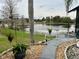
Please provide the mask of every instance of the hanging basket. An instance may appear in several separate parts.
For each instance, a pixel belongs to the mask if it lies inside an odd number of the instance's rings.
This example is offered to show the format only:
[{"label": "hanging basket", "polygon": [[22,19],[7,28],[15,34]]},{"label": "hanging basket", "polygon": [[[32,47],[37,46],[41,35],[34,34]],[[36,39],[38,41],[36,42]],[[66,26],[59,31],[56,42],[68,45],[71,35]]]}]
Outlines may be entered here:
[{"label": "hanging basket", "polygon": [[12,41],[14,37],[11,33],[8,35],[8,41],[11,42],[12,42]]},{"label": "hanging basket", "polygon": [[48,29],[49,34],[51,34],[52,33],[52,29]]}]

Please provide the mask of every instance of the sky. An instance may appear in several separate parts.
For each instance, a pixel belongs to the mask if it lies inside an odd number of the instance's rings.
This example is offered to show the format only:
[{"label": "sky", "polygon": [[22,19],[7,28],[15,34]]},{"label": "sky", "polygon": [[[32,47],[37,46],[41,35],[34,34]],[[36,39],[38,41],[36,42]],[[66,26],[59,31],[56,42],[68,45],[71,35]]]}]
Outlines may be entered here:
[{"label": "sky", "polygon": [[[34,0],[34,18],[40,18],[48,16],[58,16],[58,15],[62,17],[62,16],[66,16],[65,6],[64,1],[65,0]],[[25,15],[23,16],[28,18],[28,0],[22,0],[19,4],[18,2],[17,10],[20,15],[20,16]],[[76,14],[75,12],[71,12],[71,14],[70,12],[68,16],[72,18],[75,18],[76,17],[75,13]],[[0,10],[1,8],[3,3],[2,0],[0,2]],[[73,7],[77,6],[78,4],[79,3],[74,3]]]}]

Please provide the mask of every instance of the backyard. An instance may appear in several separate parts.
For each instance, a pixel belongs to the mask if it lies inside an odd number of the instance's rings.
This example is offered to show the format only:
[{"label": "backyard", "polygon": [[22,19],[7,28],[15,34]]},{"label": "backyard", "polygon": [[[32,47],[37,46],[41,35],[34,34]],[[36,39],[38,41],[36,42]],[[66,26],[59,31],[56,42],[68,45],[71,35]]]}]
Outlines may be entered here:
[{"label": "backyard", "polygon": [[[0,29],[0,52],[1,52],[9,48],[10,48],[17,43],[21,43],[28,44],[30,43],[30,37],[28,36],[30,36],[29,32],[19,31],[14,32],[16,31],[11,29],[5,28],[4,29]],[[45,39],[45,35],[40,33],[35,33],[34,36],[34,40],[37,42],[46,40]],[[14,38],[11,44],[8,40],[7,34],[8,35],[10,33],[12,33],[13,36],[14,34]],[[49,36],[48,34],[47,39],[53,40],[51,39],[56,37],[54,36]]]},{"label": "backyard", "polygon": [[[0,59],[79,59],[79,5],[76,3],[79,3],[79,1],[77,0],[46,0],[47,1],[41,0],[9,0],[1,0],[0,3]],[[77,11],[70,14],[69,13],[73,11]],[[75,7],[76,6],[78,7]],[[74,7],[76,8],[73,8]]]}]

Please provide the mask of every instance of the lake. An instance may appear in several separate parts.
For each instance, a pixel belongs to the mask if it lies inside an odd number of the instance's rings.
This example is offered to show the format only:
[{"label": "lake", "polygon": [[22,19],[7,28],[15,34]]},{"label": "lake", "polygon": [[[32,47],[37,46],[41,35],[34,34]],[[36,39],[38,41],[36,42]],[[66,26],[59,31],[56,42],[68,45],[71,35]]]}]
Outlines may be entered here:
[{"label": "lake", "polygon": [[[67,33],[67,28],[65,28],[61,26],[50,26],[42,24],[34,24],[34,32],[38,32],[46,34],[48,34],[48,28],[52,28],[52,33],[51,34],[55,35],[61,33]],[[27,31],[29,31],[29,28],[24,29]]]}]

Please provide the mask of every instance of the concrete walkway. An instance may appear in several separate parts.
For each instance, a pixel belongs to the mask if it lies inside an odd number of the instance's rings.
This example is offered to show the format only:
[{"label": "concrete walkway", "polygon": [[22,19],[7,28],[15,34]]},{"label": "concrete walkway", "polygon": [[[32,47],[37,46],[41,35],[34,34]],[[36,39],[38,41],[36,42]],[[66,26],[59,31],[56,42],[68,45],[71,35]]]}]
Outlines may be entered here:
[{"label": "concrete walkway", "polygon": [[66,35],[58,35],[58,37],[56,39],[52,40],[47,43],[48,45],[44,48],[40,57],[40,59],[55,59],[55,55],[57,46],[61,43],[65,41],[71,40],[75,38],[71,38],[64,36]]}]

